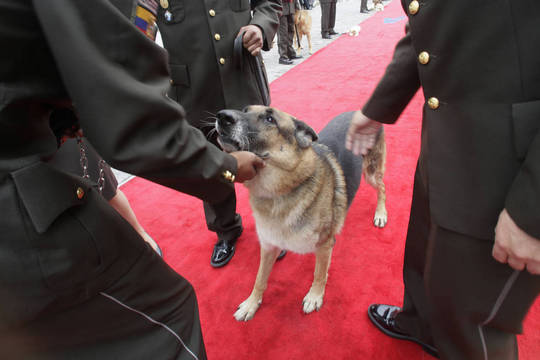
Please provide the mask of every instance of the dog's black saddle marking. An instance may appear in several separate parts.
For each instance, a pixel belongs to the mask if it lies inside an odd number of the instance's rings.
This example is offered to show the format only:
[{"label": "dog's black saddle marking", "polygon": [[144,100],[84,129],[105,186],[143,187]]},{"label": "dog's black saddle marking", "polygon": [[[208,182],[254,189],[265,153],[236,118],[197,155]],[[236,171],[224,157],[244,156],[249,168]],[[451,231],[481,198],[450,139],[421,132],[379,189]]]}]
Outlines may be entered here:
[{"label": "dog's black saddle marking", "polygon": [[[341,166],[345,178],[347,195],[347,202],[349,207],[359,187],[362,174],[362,166],[363,158],[360,156],[356,156],[350,151],[345,148],[345,141],[347,132],[354,112],[347,112],[339,115],[332,119],[318,135],[319,137],[318,141],[313,144],[313,149],[319,156],[323,156],[329,151],[331,151]],[[319,143],[325,145],[320,147]]]}]

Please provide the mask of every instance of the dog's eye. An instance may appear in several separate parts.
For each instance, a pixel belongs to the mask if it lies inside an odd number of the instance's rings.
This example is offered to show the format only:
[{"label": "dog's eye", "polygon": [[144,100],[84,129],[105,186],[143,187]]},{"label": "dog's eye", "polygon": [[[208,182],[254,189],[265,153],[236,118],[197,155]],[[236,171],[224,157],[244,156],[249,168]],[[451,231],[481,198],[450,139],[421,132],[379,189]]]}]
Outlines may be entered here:
[{"label": "dog's eye", "polygon": [[265,118],[265,122],[270,123],[275,123],[275,119],[270,115],[267,115]]}]

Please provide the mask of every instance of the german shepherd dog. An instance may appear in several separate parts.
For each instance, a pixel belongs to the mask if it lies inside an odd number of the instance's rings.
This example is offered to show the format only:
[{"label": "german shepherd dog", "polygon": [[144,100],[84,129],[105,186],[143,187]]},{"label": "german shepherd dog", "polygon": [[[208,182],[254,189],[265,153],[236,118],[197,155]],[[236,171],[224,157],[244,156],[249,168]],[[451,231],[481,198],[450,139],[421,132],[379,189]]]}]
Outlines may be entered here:
[{"label": "german shepherd dog", "polygon": [[260,245],[260,264],[254,287],[249,297],[240,304],[234,316],[239,321],[251,320],[262,301],[263,293],[267,286],[267,281],[275,260],[282,249],[300,253],[315,253],[316,262],[312,286],[303,300],[303,310],[306,314],[321,309],[335,236],[339,233],[344,223],[347,210],[355,195],[363,172],[366,181],[378,190],[378,202],[374,220],[375,226],[382,227],[386,224],[385,189],[383,178],[385,167],[386,148],[383,130],[379,135],[374,149],[364,158],[354,155],[344,147],[347,130],[354,112],[338,115],[317,135],[311,127],[290,115],[273,108],[262,106],[248,106],[243,111],[223,110],[217,113],[216,128],[220,145],[227,152],[242,150],[251,151],[265,160],[266,164],[254,178],[244,183],[250,194],[250,201]]}]

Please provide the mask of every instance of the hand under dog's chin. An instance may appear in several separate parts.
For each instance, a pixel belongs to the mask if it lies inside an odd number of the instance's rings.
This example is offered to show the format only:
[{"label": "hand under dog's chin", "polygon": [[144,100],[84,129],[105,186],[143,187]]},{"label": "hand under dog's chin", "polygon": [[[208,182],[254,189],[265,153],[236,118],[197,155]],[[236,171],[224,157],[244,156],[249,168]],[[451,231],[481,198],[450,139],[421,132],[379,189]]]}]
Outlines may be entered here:
[{"label": "hand under dog's chin", "polygon": [[234,152],[239,150],[236,144],[233,144],[229,142],[222,140],[221,136],[216,139],[222,150],[228,153]]}]

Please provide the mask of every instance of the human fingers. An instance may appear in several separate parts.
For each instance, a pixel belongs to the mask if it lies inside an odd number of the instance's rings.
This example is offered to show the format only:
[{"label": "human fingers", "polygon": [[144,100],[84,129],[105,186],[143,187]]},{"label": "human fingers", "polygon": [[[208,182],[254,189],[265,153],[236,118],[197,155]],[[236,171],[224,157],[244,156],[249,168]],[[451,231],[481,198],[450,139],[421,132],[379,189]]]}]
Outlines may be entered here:
[{"label": "human fingers", "polygon": [[540,262],[536,261],[530,261],[532,262],[527,262],[526,267],[528,272],[534,275],[540,275]]},{"label": "human fingers", "polygon": [[353,139],[352,151],[354,155],[362,155],[364,156],[368,154],[370,150],[374,147],[376,135],[362,134],[356,134]]},{"label": "human fingers", "polygon": [[253,164],[254,168],[257,169],[265,168],[266,164],[263,159],[255,155],[254,157]]},{"label": "human fingers", "polygon": [[525,261],[516,257],[509,256],[507,260],[508,265],[514,269],[516,270],[520,270],[520,271],[525,269],[525,265],[526,265]]},{"label": "human fingers", "polygon": [[262,44],[256,43],[247,48],[247,49],[251,54],[253,56],[257,56],[259,54],[262,47]]},{"label": "human fingers", "polygon": [[256,40],[256,34],[251,30],[247,30],[244,35],[243,38],[243,43],[245,47],[249,45],[252,41]]},{"label": "human fingers", "polygon": [[246,32],[247,28],[248,27],[244,26],[240,28],[238,33],[236,37],[240,36],[242,33]]},{"label": "human fingers", "polygon": [[508,258],[508,254],[496,241],[495,243],[492,250],[492,255],[498,262],[503,263],[507,263]]}]

